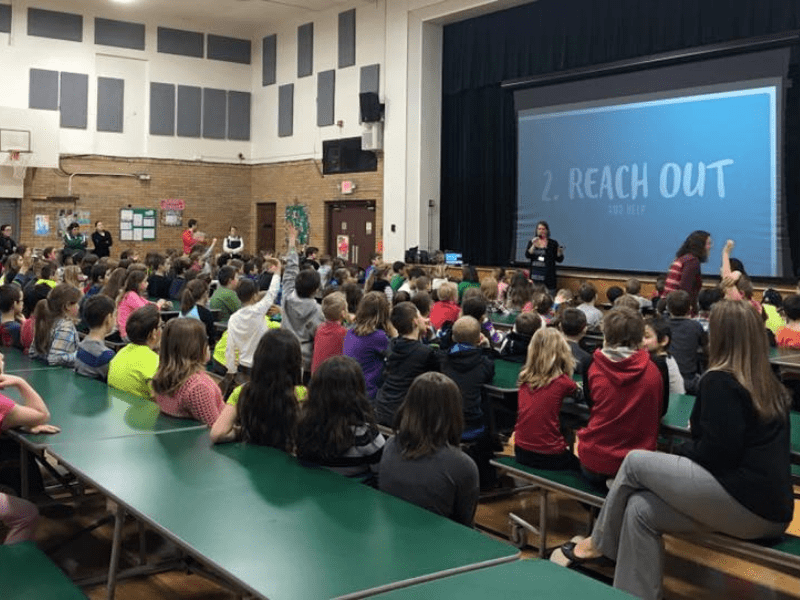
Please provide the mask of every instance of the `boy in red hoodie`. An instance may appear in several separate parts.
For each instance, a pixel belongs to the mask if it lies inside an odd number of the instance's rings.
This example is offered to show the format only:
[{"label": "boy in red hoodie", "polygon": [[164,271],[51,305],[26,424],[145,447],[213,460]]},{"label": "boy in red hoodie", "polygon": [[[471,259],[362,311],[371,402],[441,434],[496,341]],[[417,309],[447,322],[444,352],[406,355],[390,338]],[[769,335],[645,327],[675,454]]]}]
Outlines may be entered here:
[{"label": "boy in red hoodie", "polygon": [[603,321],[604,345],[594,353],[592,362],[584,379],[584,393],[590,406],[590,416],[587,426],[578,432],[581,470],[589,482],[605,490],[607,479],[614,477],[628,451],[636,449],[655,450],[661,417],[667,409],[668,392],[661,373],[646,349],[641,347],[644,330],[644,323],[641,314],[628,308],[620,307],[607,312]]}]

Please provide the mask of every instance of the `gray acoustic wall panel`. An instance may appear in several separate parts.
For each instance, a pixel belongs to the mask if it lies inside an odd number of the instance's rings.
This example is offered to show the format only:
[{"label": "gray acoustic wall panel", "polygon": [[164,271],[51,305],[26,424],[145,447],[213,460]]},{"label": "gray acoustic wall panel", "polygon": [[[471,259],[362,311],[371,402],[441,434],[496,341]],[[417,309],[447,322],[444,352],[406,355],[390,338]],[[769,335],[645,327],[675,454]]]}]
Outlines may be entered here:
[{"label": "gray acoustic wall panel", "polygon": [[95,19],[95,44],[139,50],[145,50],[145,25],[137,23],[105,19],[99,17]]},{"label": "gray acoustic wall panel", "polygon": [[124,80],[116,78],[97,77],[97,131],[115,132],[122,133],[124,120]]},{"label": "gray acoustic wall panel", "polygon": [[59,12],[33,8],[28,8],[28,27],[27,32],[29,36],[33,36],[81,42],[83,31],[83,17],[78,14]]},{"label": "gray acoustic wall panel", "polygon": [[277,36],[274,34],[263,38],[262,43],[262,86],[268,86],[276,83],[277,45]]},{"label": "gray acoustic wall panel", "polygon": [[177,108],[177,135],[183,137],[188,137],[197,138],[201,137],[202,111],[202,89],[199,87],[178,85]]},{"label": "gray acoustic wall panel", "polygon": [[59,94],[59,73],[54,71],[35,69],[30,69],[29,92],[29,108],[35,109],[58,110]]},{"label": "gray acoustic wall panel", "polygon": [[157,48],[158,52],[194,57],[204,58],[204,34],[195,32],[158,27],[157,32]]},{"label": "gray acoustic wall panel", "polygon": [[293,83],[279,86],[278,131],[279,137],[288,137],[293,135]]},{"label": "gray acoustic wall panel", "polygon": [[226,133],[227,99],[227,94],[225,90],[203,88],[203,137],[214,139],[225,139]]},{"label": "gray acoustic wall panel", "polygon": [[297,42],[298,77],[302,77],[311,75],[313,71],[313,23],[307,23],[298,27]]},{"label": "gray acoustic wall panel", "polygon": [[373,64],[361,68],[360,73],[360,93],[372,92],[379,93],[379,76],[380,64]]},{"label": "gray acoustic wall panel", "polygon": [[318,73],[317,104],[317,126],[326,126],[334,124],[334,107],[335,85],[335,69]]},{"label": "gray acoustic wall panel", "polygon": [[228,129],[227,138],[231,140],[250,140],[250,122],[251,100],[251,94],[248,92],[228,91]]},{"label": "gray acoustic wall panel", "polygon": [[356,9],[352,9],[338,14],[338,68],[344,68],[354,65],[356,61]]},{"label": "gray acoustic wall panel", "polygon": [[175,134],[175,86],[171,84],[152,82],[150,89],[150,134],[172,136]]},{"label": "gray acoustic wall panel", "polygon": [[245,64],[251,64],[251,44],[250,40],[219,36],[208,34],[207,39],[207,50],[206,57],[210,59]]},{"label": "gray acoustic wall panel", "polygon": [[7,4],[0,4],[0,32],[7,33],[11,33],[11,21],[12,9],[11,5]]},{"label": "gray acoustic wall panel", "polygon": [[88,93],[88,75],[65,72],[61,72],[60,89],[60,126],[64,128],[87,129]]}]

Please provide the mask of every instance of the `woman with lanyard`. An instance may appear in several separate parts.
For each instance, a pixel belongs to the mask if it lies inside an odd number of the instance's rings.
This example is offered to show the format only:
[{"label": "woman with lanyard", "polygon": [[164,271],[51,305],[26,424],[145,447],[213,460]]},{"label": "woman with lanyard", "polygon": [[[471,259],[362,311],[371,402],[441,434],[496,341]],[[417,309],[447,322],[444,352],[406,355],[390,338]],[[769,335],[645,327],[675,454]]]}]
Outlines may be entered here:
[{"label": "woman with lanyard", "polygon": [[559,245],[557,241],[550,238],[550,229],[546,221],[538,221],[536,229],[536,237],[531,239],[524,254],[530,261],[530,278],[536,284],[543,284],[547,289],[551,297],[555,297],[557,284],[556,277],[556,264],[564,260],[563,251],[565,247]]}]

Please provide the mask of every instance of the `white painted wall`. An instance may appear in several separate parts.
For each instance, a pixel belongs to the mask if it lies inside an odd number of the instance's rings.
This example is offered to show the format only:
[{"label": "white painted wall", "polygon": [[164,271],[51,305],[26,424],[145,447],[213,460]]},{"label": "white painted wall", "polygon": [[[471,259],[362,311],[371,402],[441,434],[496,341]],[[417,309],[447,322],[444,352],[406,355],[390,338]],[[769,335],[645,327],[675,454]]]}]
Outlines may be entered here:
[{"label": "white painted wall", "polygon": [[[84,7],[79,1],[16,0],[13,5],[11,34],[0,34],[0,71],[5,90],[0,99],[0,107],[28,110],[29,69],[34,68],[89,74],[87,130],[61,129],[55,139],[59,154],[99,154],[115,156],[223,160],[238,162],[237,156],[240,152],[249,158],[251,143],[244,142],[195,139],[149,135],[149,90],[151,81],[239,91],[251,91],[251,73],[256,64],[246,65],[157,53],[157,26],[164,26],[237,37],[236,32],[214,24],[203,29],[198,23],[166,22],[155,15],[141,14],[129,7],[125,9],[111,6],[99,13]],[[29,6],[84,15],[83,43],[27,36],[27,10]],[[123,134],[96,132],[97,75],[125,78],[125,130]],[[146,24],[146,51],[137,51],[94,44],[94,20],[96,16],[137,22]],[[3,117],[0,109],[0,126],[12,126]]]},{"label": "white painted wall", "polygon": [[[100,15],[76,1],[14,0],[13,33],[0,35],[0,72],[6,85],[0,106],[27,110],[30,67],[89,74],[89,129],[84,131],[60,129],[52,138],[61,154],[95,153],[108,155],[237,162],[241,152],[249,163],[269,163],[311,158],[321,160],[322,140],[360,136],[358,92],[361,66],[380,63],[380,100],[386,104],[384,139],[384,256],[390,260],[401,258],[406,247],[436,248],[439,235],[442,24],[504,7],[509,3],[498,0],[381,0],[355,3],[320,12],[304,12],[275,26],[268,24],[252,39],[252,65],[244,65],[156,53],[156,29],[159,25],[238,37],[244,37],[216,22],[204,27],[199,23],[159,19],[156,14],[140,14],[135,5],[106,7]],[[149,136],[149,85],[151,81],[252,92],[251,117],[251,143],[155,136]],[[76,12],[84,15],[84,43],[77,43],[26,36],[26,9],[30,4],[40,8]],[[125,78],[125,134],[96,133],[96,76],[116,76]],[[94,16],[146,23],[146,50],[142,52],[94,45]],[[336,68],[335,117],[343,126],[316,127],[317,72]],[[356,7],[356,65],[338,70],[338,13]],[[312,76],[297,78],[297,26],[314,21],[314,67]],[[294,83],[294,135],[283,139],[277,136],[278,86]],[[263,88],[261,59],[262,37],[277,33],[277,83]],[[427,201],[434,200],[436,206],[430,211]],[[4,123],[0,108],[0,127]]]}]

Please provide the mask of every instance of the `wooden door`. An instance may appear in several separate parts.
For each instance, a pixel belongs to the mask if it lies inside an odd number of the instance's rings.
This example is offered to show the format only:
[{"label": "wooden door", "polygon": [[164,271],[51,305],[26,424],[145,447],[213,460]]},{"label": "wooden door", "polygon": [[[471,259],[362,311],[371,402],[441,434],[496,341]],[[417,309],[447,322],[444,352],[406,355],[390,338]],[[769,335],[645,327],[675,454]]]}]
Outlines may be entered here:
[{"label": "wooden door", "polygon": [[270,251],[274,252],[277,250],[275,246],[276,240],[276,203],[257,203],[257,251]]},{"label": "wooden door", "polygon": [[375,209],[375,203],[371,201],[349,202],[338,201],[328,203],[328,252],[332,258],[339,256],[345,260],[362,268],[366,268],[369,263],[369,256],[375,249],[376,234]]}]

